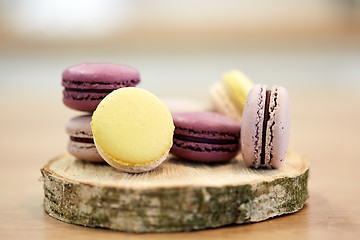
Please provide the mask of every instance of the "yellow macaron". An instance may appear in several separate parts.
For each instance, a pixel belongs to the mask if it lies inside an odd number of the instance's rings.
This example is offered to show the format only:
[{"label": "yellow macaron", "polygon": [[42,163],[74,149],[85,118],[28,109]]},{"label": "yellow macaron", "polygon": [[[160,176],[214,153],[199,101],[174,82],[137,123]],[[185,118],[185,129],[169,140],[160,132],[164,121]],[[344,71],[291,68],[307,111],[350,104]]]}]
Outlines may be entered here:
[{"label": "yellow macaron", "polygon": [[210,91],[211,102],[214,110],[230,117],[240,122],[241,122],[242,114],[248,93],[254,85],[252,81],[248,78],[241,72],[237,70],[233,70],[223,73],[223,82],[217,82],[211,86]]},{"label": "yellow macaron", "polygon": [[116,89],[108,95],[102,100],[93,114],[92,119],[91,126],[96,147],[100,155],[112,166],[123,171],[135,173],[149,171],[155,168],[165,160],[172,145],[174,126],[171,113],[163,102],[153,94],[143,89],[131,87]]},{"label": "yellow macaron", "polygon": [[245,76],[242,72],[235,70],[231,71],[230,71],[223,74],[223,82],[227,93],[232,101],[236,106],[241,114],[242,115],[243,110],[246,100],[247,96],[254,84],[248,79],[246,75]]}]

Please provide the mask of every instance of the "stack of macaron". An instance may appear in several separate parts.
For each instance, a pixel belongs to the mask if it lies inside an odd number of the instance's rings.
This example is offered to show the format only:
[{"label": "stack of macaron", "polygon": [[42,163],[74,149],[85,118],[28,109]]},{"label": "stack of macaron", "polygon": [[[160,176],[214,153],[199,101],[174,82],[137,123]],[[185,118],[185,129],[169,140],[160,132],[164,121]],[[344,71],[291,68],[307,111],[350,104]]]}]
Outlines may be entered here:
[{"label": "stack of macaron", "polygon": [[160,165],[167,157],[169,152],[179,158],[192,161],[213,163],[229,161],[242,152],[243,159],[247,166],[252,167],[279,168],[283,164],[287,150],[290,128],[290,106],[288,94],[284,88],[275,86],[269,90],[265,85],[253,84],[245,75],[238,71],[231,71],[224,74],[223,82],[214,84],[210,91],[215,112],[203,110],[197,111],[171,111],[161,100],[151,93],[143,89],[134,87],[141,81],[137,70],[128,66],[116,64],[85,63],[68,68],[62,74],[63,95],[63,101],[66,106],[86,113],[69,120],[66,124],[66,130],[70,138],[68,145],[68,151],[78,159],[95,162],[104,161],[123,172],[138,173],[150,171]]},{"label": "stack of macaron", "polygon": [[63,96],[63,103],[70,108],[84,112],[83,114],[70,119],[66,124],[66,131],[70,138],[67,149],[74,156],[78,159],[93,162],[101,162],[105,161],[110,165],[125,172],[138,173],[152,170],[166,159],[173,142],[174,125],[171,113],[161,100],[146,90],[134,87],[140,82],[140,76],[137,70],[129,66],[117,64],[93,63],[84,63],[67,68],[62,74]]},{"label": "stack of macaron", "polygon": [[78,65],[72,66],[64,70],[62,75],[63,97],[63,103],[70,108],[84,113],[70,119],[66,124],[66,131],[69,136],[69,140],[67,148],[69,152],[77,158],[87,161],[96,162],[102,162],[103,158],[99,154],[94,143],[92,131],[90,125],[92,114],[95,110],[100,102],[110,93],[114,90],[125,87],[135,87],[140,81],[140,76],[138,71],[134,68],[126,65],[102,63],[83,63]]}]

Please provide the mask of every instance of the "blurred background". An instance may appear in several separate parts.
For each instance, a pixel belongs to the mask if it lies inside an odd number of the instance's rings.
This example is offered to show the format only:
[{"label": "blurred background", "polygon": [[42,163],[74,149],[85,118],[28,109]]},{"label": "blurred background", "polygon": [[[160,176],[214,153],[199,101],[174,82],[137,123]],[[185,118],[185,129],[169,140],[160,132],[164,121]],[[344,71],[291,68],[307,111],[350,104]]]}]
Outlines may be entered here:
[{"label": "blurred background", "polygon": [[152,91],[157,95],[188,96],[206,99],[208,87],[214,82],[220,80],[223,72],[232,69],[239,69],[249,76],[253,81],[270,84],[280,84],[295,89],[302,88],[309,92],[311,88],[330,89],[345,89],[350,90],[360,86],[360,0],[354,0],[230,0],[218,1],[210,0],[184,1],[146,0],[56,0],[52,1],[38,0],[0,0],[0,53],[1,91],[22,91],[31,89],[39,94],[50,92],[61,98],[61,73],[67,67],[84,61],[97,62],[111,62],[127,64],[138,68],[142,76],[141,86]]}]

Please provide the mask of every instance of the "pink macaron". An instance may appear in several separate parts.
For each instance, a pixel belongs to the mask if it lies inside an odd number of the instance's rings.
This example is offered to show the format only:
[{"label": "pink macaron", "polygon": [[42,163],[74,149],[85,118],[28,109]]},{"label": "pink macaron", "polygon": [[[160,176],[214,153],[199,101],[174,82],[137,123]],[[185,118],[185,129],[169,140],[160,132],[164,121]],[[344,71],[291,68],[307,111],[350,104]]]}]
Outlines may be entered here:
[{"label": "pink macaron", "polygon": [[102,99],[114,90],[123,87],[135,87],[140,81],[140,77],[139,73],[135,68],[128,66],[119,64],[99,63],[84,63],[66,68],[62,75],[62,86],[64,87],[63,94],[63,103],[70,108],[81,111],[93,112]]},{"label": "pink macaron", "polygon": [[244,107],[243,115],[242,119],[241,144],[243,160],[248,166],[258,168],[258,167],[275,168],[281,167],[284,162],[289,142],[290,128],[290,102],[288,93],[285,88],[279,86],[275,86],[270,90],[264,85],[257,84],[252,88],[247,97],[246,103]]},{"label": "pink macaron", "polygon": [[230,160],[236,156],[240,148],[240,124],[236,121],[226,116],[213,112],[183,112],[179,113],[172,113],[173,117],[175,128],[171,153],[181,158],[194,161],[203,162],[221,162]]},{"label": "pink macaron", "polygon": [[78,116],[71,119],[67,121],[66,126],[66,131],[69,136],[69,139],[67,147],[68,152],[77,158],[83,160],[93,162],[104,162],[104,161],[97,151],[94,141],[90,123],[91,123],[92,117],[91,115],[81,115],[83,116]]}]

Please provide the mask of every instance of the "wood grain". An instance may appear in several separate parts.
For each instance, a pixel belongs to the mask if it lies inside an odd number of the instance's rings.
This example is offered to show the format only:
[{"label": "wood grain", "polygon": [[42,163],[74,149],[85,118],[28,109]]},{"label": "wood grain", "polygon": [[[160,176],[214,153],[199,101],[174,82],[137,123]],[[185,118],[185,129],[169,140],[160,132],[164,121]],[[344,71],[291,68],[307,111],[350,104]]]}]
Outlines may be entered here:
[{"label": "wood grain", "polygon": [[275,170],[261,169],[253,169],[246,167],[240,156],[227,163],[216,164],[196,163],[176,158],[170,155],[167,160],[153,171],[140,174],[131,174],[119,171],[106,164],[92,163],[79,160],[68,154],[60,155],[46,165],[42,170],[44,181],[44,206],[47,213],[57,219],[70,223],[94,227],[101,227],[130,232],[163,232],[186,231],[218,227],[231,224],[237,224],[262,221],[273,217],[295,212],[303,207],[308,197],[308,190],[307,185],[309,166],[307,160],[297,153],[289,151],[283,167]]},{"label": "wood grain", "polygon": [[264,182],[270,182],[277,179],[297,177],[309,169],[308,161],[299,153],[290,150],[287,155],[286,160],[283,167],[279,169],[256,169],[246,167],[239,154],[237,158],[225,163],[215,163],[211,164],[205,163],[199,163],[182,160],[170,155],[166,161],[154,170],[148,173],[132,174],[123,172],[112,167],[105,163],[95,164],[79,160],[66,153],[58,156],[44,166],[44,170],[55,176],[60,177],[69,181],[91,185],[122,188],[140,189],[159,188],[173,188],[190,186],[201,187],[199,186],[214,187],[220,187],[234,185],[243,185]]}]

